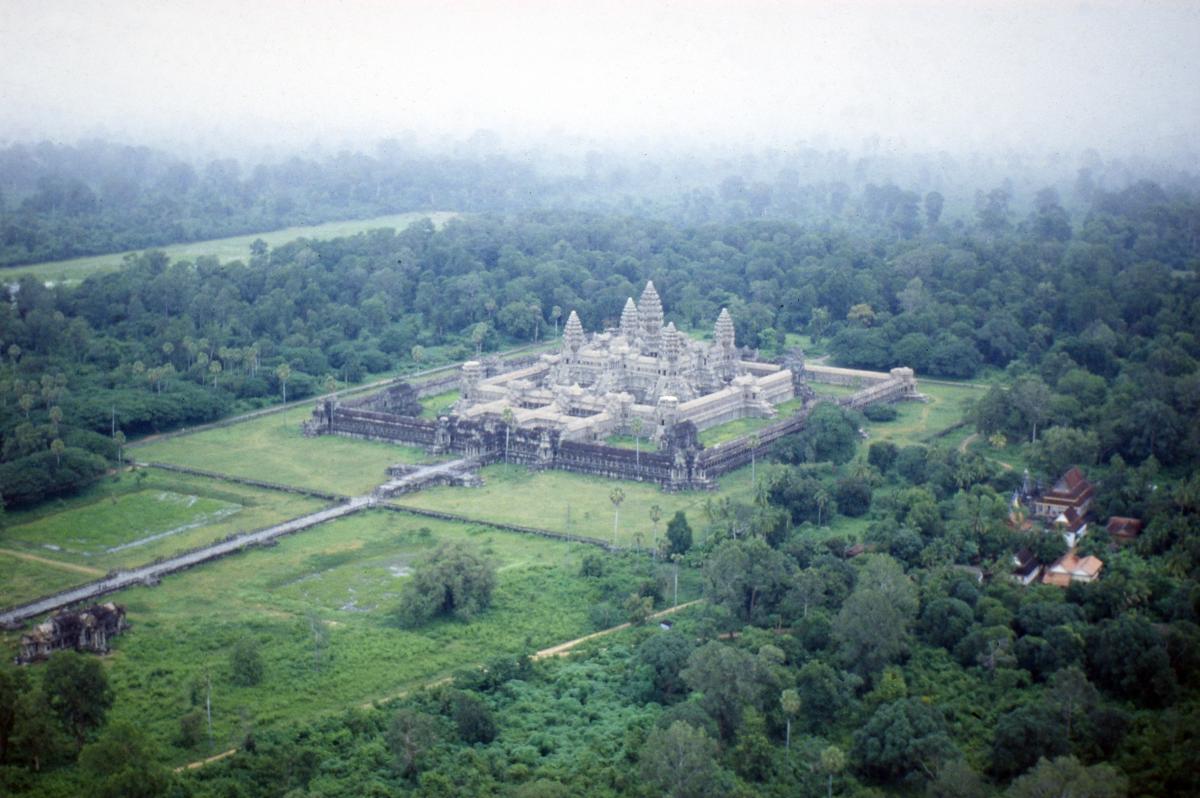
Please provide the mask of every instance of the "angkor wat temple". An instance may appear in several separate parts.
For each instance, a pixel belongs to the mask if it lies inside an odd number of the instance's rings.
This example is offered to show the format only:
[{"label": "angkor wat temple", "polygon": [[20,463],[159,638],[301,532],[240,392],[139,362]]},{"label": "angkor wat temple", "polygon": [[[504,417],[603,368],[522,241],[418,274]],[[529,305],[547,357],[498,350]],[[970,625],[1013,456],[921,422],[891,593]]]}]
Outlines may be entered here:
[{"label": "angkor wat temple", "polygon": [[[750,461],[753,451],[767,448],[778,438],[802,428],[813,398],[802,355],[795,352],[777,364],[747,358],[736,345],[733,321],[724,309],[715,323],[712,342],[695,341],[664,322],[662,304],[652,282],[648,282],[639,302],[627,299],[619,327],[587,335],[575,311],[570,313],[558,352],[516,362],[464,362],[458,380],[460,396],[450,413],[435,420],[422,418],[416,390],[404,382],[368,398],[345,401],[322,399],[303,428],[308,435],[334,434],[422,446],[433,454],[456,453],[487,462],[502,460],[535,468],[554,468],[615,478],[655,482],[670,490],[713,488],[715,477]],[[747,437],[705,449],[697,437],[700,430],[742,418],[775,418],[779,405],[798,397],[806,400],[795,412]],[[910,369],[893,369],[891,374],[867,374],[869,386],[860,404],[916,397],[916,382]],[[650,442],[651,452],[604,444],[612,435],[628,435]]]}]

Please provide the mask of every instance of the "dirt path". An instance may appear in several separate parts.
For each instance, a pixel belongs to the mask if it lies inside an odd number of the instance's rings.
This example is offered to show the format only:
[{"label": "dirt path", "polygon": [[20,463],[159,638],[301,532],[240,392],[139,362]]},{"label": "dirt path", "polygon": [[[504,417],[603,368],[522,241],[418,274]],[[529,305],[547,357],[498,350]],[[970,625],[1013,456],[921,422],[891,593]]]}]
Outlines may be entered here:
[{"label": "dirt path", "polygon": [[[970,445],[980,438],[980,433],[972,433],[960,443],[958,449],[960,453],[966,453]],[[986,457],[984,458],[999,465],[1005,471],[1012,471],[1014,467],[1009,463],[1003,461],[992,457]]]},{"label": "dirt path", "polygon": [[176,773],[199,768],[207,764],[218,761],[231,756],[235,754],[238,749],[234,748],[222,752],[210,757],[183,765],[175,768]]},{"label": "dirt path", "polygon": [[[547,658],[563,656],[582,643],[626,629],[631,628],[629,622],[580,637],[536,652],[531,658],[535,661]],[[403,698],[416,689],[427,689],[450,683],[454,677],[446,676],[418,686],[396,692],[359,705],[363,709],[370,709],[377,704]],[[207,764],[229,757],[236,753],[237,749],[230,749],[214,756],[174,768],[176,773],[202,767]],[[700,603],[705,599],[696,599],[689,602],[665,609],[649,616],[648,620],[656,620]]]},{"label": "dirt path", "polygon": [[15,558],[46,565],[60,569],[94,577],[101,577],[105,575],[105,571],[95,568],[60,561],[28,553],[7,549],[0,549],[0,555],[7,555]]},{"label": "dirt path", "polygon": [[[625,623],[617,626],[602,630],[537,652],[530,658],[535,661],[550,657],[563,656],[577,646],[587,641],[614,633],[631,627],[631,623]],[[649,616],[648,620],[656,620],[699,603],[704,599],[695,599],[695,600],[660,611]]]}]

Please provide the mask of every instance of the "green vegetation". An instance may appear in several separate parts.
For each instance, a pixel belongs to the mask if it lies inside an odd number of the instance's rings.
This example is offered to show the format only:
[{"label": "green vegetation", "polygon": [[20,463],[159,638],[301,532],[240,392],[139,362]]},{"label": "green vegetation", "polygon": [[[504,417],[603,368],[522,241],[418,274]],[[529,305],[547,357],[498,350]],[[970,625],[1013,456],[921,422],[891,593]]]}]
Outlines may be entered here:
[{"label": "green vegetation", "polygon": [[[40,558],[84,567],[74,572],[74,582],[85,582],[111,569],[133,566],[219,539],[233,533],[265,527],[319,509],[324,503],[315,499],[152,469],[110,477],[76,498],[7,516],[7,524],[0,532],[0,549],[35,555]],[[8,604],[50,592],[55,588],[32,585],[32,593],[6,581],[0,595],[0,603]]]},{"label": "green vegetation", "polygon": [[[295,226],[264,232],[178,244],[170,244],[156,248],[173,260],[195,260],[199,258],[216,258],[222,261],[245,260],[250,256],[252,243],[260,240],[271,248],[299,239],[323,239],[354,235],[363,232],[385,228],[401,230],[422,219],[429,219],[439,228],[459,214],[448,212],[410,212],[318,224]],[[78,282],[89,275],[121,269],[127,256],[138,254],[133,251],[52,261],[4,269],[3,274],[5,281],[15,281],[27,274],[44,281],[63,282]]]},{"label": "green vegetation", "polygon": [[[679,509],[692,518],[702,518],[706,503],[725,496],[749,496],[749,467],[725,476],[718,494],[694,492],[664,494],[658,486],[609,480],[557,471],[532,473],[525,467],[501,465],[486,466],[481,472],[484,486],[467,490],[445,487],[433,488],[393,500],[396,504],[459,514],[470,518],[529,526],[605,540],[612,540],[614,515],[609,493],[613,486],[623,489],[625,497],[620,507],[617,543],[623,546],[649,546],[654,538],[649,513],[652,506],[660,506],[668,519]],[[659,535],[666,529],[660,524]]]},{"label": "green vegetation", "polygon": [[25,556],[19,556],[7,549],[0,549],[0,606],[8,607],[36,597],[52,593],[103,576],[103,571],[87,572],[59,565],[40,554],[38,561]]},{"label": "green vegetation", "polygon": [[436,418],[448,412],[456,401],[461,397],[458,389],[454,389],[420,399],[422,410],[421,416],[425,418]]},{"label": "green vegetation", "polygon": [[391,464],[420,462],[431,459],[419,449],[380,443],[327,436],[308,438],[301,433],[300,423],[312,415],[312,405],[303,406],[223,427],[157,441],[153,440],[131,449],[131,455],[142,461],[187,466],[246,478],[261,479],[285,485],[361,496],[386,480],[386,468]]},{"label": "green vegetation", "polygon": [[794,399],[777,405],[778,415],[774,418],[745,418],[732,421],[699,432],[699,439],[704,446],[710,447],[750,434],[783,418],[793,413],[802,407],[802,400]]},{"label": "green vegetation", "polygon": [[[115,696],[113,719],[135,722],[162,745],[175,739],[181,718],[202,701],[211,677],[216,751],[240,740],[248,727],[258,730],[383,699],[461,668],[563,642],[593,630],[587,609],[611,590],[622,596],[635,587],[634,574],[649,567],[649,559],[611,560],[615,571],[601,583],[579,577],[581,557],[594,548],[428,520],[400,513],[379,511],[359,515],[284,538],[271,548],[251,551],[167,578],[160,586],[116,593],[111,599],[125,605],[134,628],[119,639],[107,668]],[[417,562],[443,542],[470,544],[496,563],[496,583],[491,606],[469,622],[437,619],[416,629],[400,629],[394,618],[402,590]],[[261,679],[254,685],[237,684],[230,670],[231,651],[251,640],[261,660]],[[681,580],[680,600],[695,597],[694,580]],[[174,753],[176,759],[199,754],[202,750]]]},{"label": "green vegetation", "polygon": [[926,402],[902,402],[895,405],[898,412],[897,419],[889,422],[871,423],[867,425],[872,440],[887,440],[899,445],[944,443],[955,444],[970,432],[964,429],[959,437],[952,437],[956,428],[963,427],[964,415],[971,404],[983,396],[984,390],[975,387],[954,385],[942,382],[934,383],[922,382],[918,374],[918,390],[930,400]]},{"label": "green vegetation", "polygon": [[[43,764],[26,745],[68,733],[34,726],[39,686],[21,675],[50,669],[0,669],[0,740],[19,740],[19,754],[0,749],[0,790],[6,794],[78,795],[119,783],[193,797],[370,794],[636,797],[650,790],[698,795],[1005,795],[1061,794],[1064,781],[1087,798],[1200,794],[1200,281],[1195,279],[1195,192],[1084,171],[1065,206],[1052,187],[1014,205],[1008,188],[957,187],[976,199],[977,219],[942,223],[940,191],[874,184],[829,160],[780,153],[746,182],[728,161],[719,182],[676,197],[637,195],[631,173],[618,201],[604,172],[569,182],[505,171],[503,161],[443,178],[396,179],[410,165],[393,156],[362,160],[364,199],[331,200],[344,175],[336,162],[265,169],[266,191],[292,185],[296,195],[260,194],[217,164],[199,182],[182,170],[172,186],[135,184],[126,204],[99,202],[97,173],[54,175],[64,153],[50,145],[3,202],[3,261],[36,260],[31,253],[128,249],[116,241],[213,237],[197,231],[307,213],[312,219],[386,202],[391,208],[460,207],[467,215],[440,229],[421,222],[405,230],[255,247],[245,263],[171,262],[161,252],[133,256],[121,270],[50,288],[27,276],[0,308],[0,480],[9,506],[0,568],[16,596],[84,578],[137,550],[96,554],[115,545],[217,519],[218,523],[147,543],[146,555],[242,524],[254,513],[288,515],[298,508],[256,492],[153,475],[95,480],[125,456],[361,495],[383,479],[384,467],[421,451],[334,438],[303,439],[304,406],[202,434],[157,438],[128,451],[121,433],[136,439],[380,374],[398,374],[527,341],[539,343],[575,309],[590,330],[619,319],[625,299],[653,278],[672,321],[693,334],[728,307],[740,344],[778,356],[787,345],[842,366],[913,366],[929,399],[885,413],[814,407],[808,425],[705,494],[664,494],[656,486],[490,466],[481,489],[436,488],[398,501],[477,520],[462,525],[379,508],[114,596],[128,607],[132,628],[102,662],[114,692],[109,722],[76,723],[56,755]],[[1062,589],[1009,580],[1014,552],[1026,546],[1047,563],[1063,552],[1061,537],[1012,506],[1023,468],[1044,482],[1079,464],[1096,483],[1091,533],[1077,546],[1104,563],[1099,579]],[[465,569],[417,583],[412,572],[443,544],[467,544],[496,572],[490,606],[463,605],[470,618],[434,617],[406,628],[396,618],[404,605],[454,615]],[[590,536],[660,555],[669,528],[680,558],[614,551],[501,532],[487,523],[507,522]],[[540,647],[629,621],[566,662],[529,661]],[[175,764],[238,746],[237,754],[196,773],[166,775],[154,763],[154,746]],[[1109,515],[1145,521],[1133,544],[1117,545],[1100,530]],[[669,632],[650,621],[672,601],[704,596]],[[131,213],[148,199],[178,194],[179,202],[156,219]],[[222,221],[201,202],[248,190]],[[573,212],[529,188],[570,186]],[[710,430],[709,443],[754,431],[756,421]],[[800,185],[813,166],[830,167],[827,182]],[[427,415],[453,399],[452,391],[423,404]]]}]

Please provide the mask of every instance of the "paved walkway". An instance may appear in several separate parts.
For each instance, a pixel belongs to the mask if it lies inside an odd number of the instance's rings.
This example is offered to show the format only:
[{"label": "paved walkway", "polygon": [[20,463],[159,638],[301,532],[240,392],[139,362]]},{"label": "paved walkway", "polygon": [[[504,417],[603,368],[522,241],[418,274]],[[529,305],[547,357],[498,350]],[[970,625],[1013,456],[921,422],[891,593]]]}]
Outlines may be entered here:
[{"label": "paved walkway", "polygon": [[354,513],[375,505],[375,498],[368,496],[353,499],[346,503],[307,515],[267,528],[239,535],[196,550],[130,570],[118,571],[111,576],[16,607],[0,613],[0,625],[12,625],[72,604],[88,601],[109,593],[140,584],[150,583],[168,574],[239,551],[246,547],[258,544],[338,518]]},{"label": "paved walkway", "polygon": [[381,497],[388,497],[419,490],[429,484],[443,479],[456,477],[465,478],[470,470],[478,467],[478,462],[471,458],[462,458],[457,460],[420,466],[379,486],[374,490],[373,495]]}]

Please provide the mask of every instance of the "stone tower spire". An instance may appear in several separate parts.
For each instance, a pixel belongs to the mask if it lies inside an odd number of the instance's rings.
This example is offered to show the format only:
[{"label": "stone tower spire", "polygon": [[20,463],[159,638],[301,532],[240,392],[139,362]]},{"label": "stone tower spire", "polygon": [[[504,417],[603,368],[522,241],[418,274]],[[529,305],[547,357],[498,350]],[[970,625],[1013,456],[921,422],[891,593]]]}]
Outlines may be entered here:
[{"label": "stone tower spire", "polygon": [[659,347],[659,341],[662,331],[664,314],[661,301],[652,281],[648,281],[637,306],[638,324],[640,332],[640,349],[643,354],[657,355]]},{"label": "stone tower spire", "polygon": [[734,347],[735,341],[735,331],[732,319],[726,308],[722,308],[714,327],[714,342],[723,349],[730,350]]},{"label": "stone tower spire", "polygon": [[631,296],[625,304],[621,315],[620,324],[620,334],[631,342],[637,337],[638,325],[638,310]]},{"label": "stone tower spire", "polygon": [[665,359],[672,363],[678,360],[682,350],[682,339],[672,321],[667,326],[662,335],[660,345],[660,352]]},{"label": "stone tower spire", "polygon": [[643,332],[657,337],[661,331],[664,316],[662,303],[652,281],[648,281],[637,306],[638,319]]},{"label": "stone tower spire", "polygon": [[564,349],[573,354],[578,352],[584,342],[584,331],[582,325],[576,312],[572,310],[564,327],[563,340]]}]

